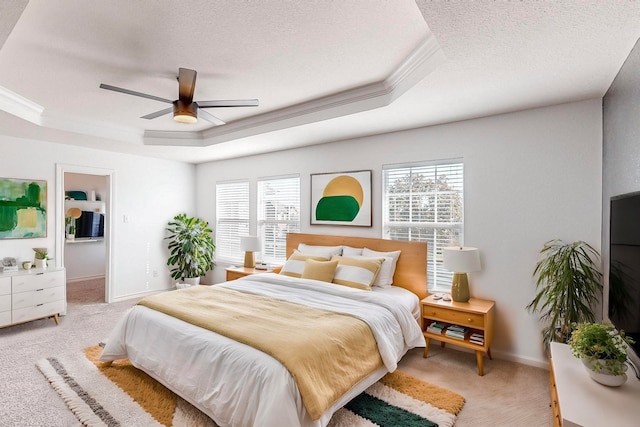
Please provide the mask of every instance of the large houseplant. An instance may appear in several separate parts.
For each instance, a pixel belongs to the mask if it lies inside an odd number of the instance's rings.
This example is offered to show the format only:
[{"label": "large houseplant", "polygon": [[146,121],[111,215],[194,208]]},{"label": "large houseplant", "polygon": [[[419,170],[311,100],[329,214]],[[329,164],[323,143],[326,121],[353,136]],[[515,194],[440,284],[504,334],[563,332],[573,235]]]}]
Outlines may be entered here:
[{"label": "large houseplant", "polygon": [[170,270],[171,277],[176,280],[198,279],[213,267],[214,263],[213,259],[215,248],[212,231],[208,226],[208,222],[202,219],[194,217],[188,217],[185,213],[177,214],[169,223],[166,230],[171,234],[165,238],[169,241],[168,246],[170,253],[167,264],[174,267]]},{"label": "large houseplant", "polygon": [[583,241],[578,241],[571,243],[566,243],[561,240],[551,240],[546,243],[540,252],[541,256],[535,267],[534,274],[537,278],[536,285],[537,293],[532,301],[526,307],[529,311],[540,312],[540,319],[547,324],[542,330],[543,340],[546,348],[553,341],[566,343],[571,335],[571,325],[575,323],[587,323],[596,321],[593,308],[601,293],[602,286],[601,281],[602,275],[599,269],[599,253],[592,247]]}]

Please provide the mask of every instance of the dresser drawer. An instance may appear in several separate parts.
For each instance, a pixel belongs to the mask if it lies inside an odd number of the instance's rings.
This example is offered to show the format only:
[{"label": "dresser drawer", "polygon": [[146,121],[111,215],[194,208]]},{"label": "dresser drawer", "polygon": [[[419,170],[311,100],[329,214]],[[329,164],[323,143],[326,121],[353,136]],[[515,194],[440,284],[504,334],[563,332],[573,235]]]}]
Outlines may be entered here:
[{"label": "dresser drawer", "polygon": [[31,307],[23,308],[12,311],[12,323],[20,323],[32,320],[51,316],[63,312],[64,308],[64,301],[60,300]]},{"label": "dresser drawer", "polygon": [[57,272],[34,274],[28,274],[12,277],[12,290],[14,294],[16,293],[56,287],[63,286],[65,285],[64,278],[64,271],[57,271]]},{"label": "dresser drawer", "polygon": [[12,299],[11,295],[0,295],[0,313],[8,311],[10,312],[11,311],[12,303],[11,304]]},{"label": "dresser drawer", "polygon": [[11,311],[8,311],[4,312],[0,312],[0,327],[4,326],[9,325],[12,323],[12,315]]},{"label": "dresser drawer", "polygon": [[10,295],[12,291],[12,287],[11,285],[12,281],[11,277],[2,277],[4,278],[0,278],[0,295]]},{"label": "dresser drawer", "polygon": [[64,299],[64,288],[60,286],[53,288],[48,288],[25,292],[17,293],[13,293],[12,308],[13,310],[35,306],[41,304],[62,300]]},{"label": "dresser drawer", "polygon": [[437,307],[425,305],[423,308],[423,317],[441,321],[447,323],[452,323],[464,326],[468,326],[473,328],[484,329],[484,315],[453,310],[446,308]]}]

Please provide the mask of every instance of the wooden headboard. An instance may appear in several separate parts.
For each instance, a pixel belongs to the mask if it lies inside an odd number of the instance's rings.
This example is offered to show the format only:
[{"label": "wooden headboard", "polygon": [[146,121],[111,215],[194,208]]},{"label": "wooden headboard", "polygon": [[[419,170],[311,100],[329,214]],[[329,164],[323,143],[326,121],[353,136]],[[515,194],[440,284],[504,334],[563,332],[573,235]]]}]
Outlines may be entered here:
[{"label": "wooden headboard", "polygon": [[322,235],[316,234],[290,233],[287,236],[287,258],[291,255],[301,242],[309,245],[330,246],[344,245],[359,248],[366,247],[372,250],[386,252],[398,250],[402,251],[397,264],[392,285],[405,288],[416,294],[421,300],[427,296],[427,280],[426,276],[427,246],[426,242],[404,241],[358,237]]}]

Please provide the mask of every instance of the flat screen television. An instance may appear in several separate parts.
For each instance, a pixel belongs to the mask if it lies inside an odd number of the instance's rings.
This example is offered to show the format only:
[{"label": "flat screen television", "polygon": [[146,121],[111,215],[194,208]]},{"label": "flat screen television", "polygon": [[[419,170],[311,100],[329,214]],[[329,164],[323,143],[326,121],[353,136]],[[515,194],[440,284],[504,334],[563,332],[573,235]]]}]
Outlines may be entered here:
[{"label": "flat screen television", "polygon": [[88,211],[82,211],[80,218],[76,222],[76,237],[81,238],[89,238],[104,237],[104,214]]},{"label": "flat screen television", "polygon": [[635,340],[635,344],[631,346],[631,350],[635,353],[632,358],[637,362],[640,358],[640,192],[612,197],[610,201],[610,241],[608,318],[618,330],[622,330]]}]

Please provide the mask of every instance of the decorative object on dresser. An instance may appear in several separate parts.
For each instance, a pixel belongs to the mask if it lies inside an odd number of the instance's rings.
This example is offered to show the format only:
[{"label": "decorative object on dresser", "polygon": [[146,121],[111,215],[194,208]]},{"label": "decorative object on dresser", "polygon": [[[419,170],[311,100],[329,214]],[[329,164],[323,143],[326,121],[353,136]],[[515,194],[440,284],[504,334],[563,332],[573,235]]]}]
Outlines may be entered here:
[{"label": "decorative object on dresser", "polygon": [[481,267],[479,252],[478,248],[457,246],[443,248],[443,268],[455,273],[454,274],[451,289],[451,298],[457,302],[465,302],[469,300],[470,295],[467,272],[479,271]]},{"label": "decorative object on dresser", "polygon": [[433,294],[421,300],[422,317],[422,328],[426,343],[423,358],[427,357],[431,338],[440,341],[443,348],[448,343],[475,351],[478,371],[478,375],[484,375],[483,366],[483,352],[491,359],[490,347],[493,339],[494,321],[494,311],[495,303],[492,301],[474,298],[470,298],[467,302],[446,301],[442,298]]},{"label": "decorative object on dresser", "polygon": [[0,239],[33,238],[43,238],[47,236],[47,182],[45,181],[4,178],[0,178],[0,208],[2,212],[0,219]]},{"label": "decorative object on dresser", "polygon": [[627,351],[627,345],[633,344],[634,340],[626,336],[624,331],[617,331],[611,323],[585,323],[576,325],[573,330],[569,342],[572,354],[580,359],[594,381],[611,386],[621,386],[627,379],[626,375],[628,358]]},{"label": "decorative object on dresser", "polygon": [[2,260],[2,272],[14,272],[19,270],[18,265],[16,259],[12,257],[4,257]]},{"label": "decorative object on dresser", "polygon": [[171,278],[191,284],[198,284],[201,276],[205,275],[214,265],[213,259],[215,248],[212,231],[208,226],[208,222],[202,219],[194,217],[188,217],[185,213],[177,214],[168,224],[166,230],[171,234],[164,239],[169,240],[168,247],[170,254],[166,264],[173,267],[170,271]]},{"label": "decorative object on dresser", "polygon": [[75,207],[73,208],[69,208],[66,213],[65,221],[66,231],[66,238],[70,240],[75,239],[76,229],[76,220],[81,217],[82,213],[81,209]]},{"label": "decorative object on dresser", "polygon": [[43,269],[47,268],[48,253],[48,249],[46,248],[33,248],[33,249],[35,253],[35,264],[36,268]]},{"label": "decorative object on dresser", "polygon": [[244,263],[245,268],[255,268],[255,261],[254,252],[261,252],[261,242],[259,236],[241,236],[241,242],[240,246],[241,250],[245,252]]},{"label": "decorative object on dresser", "polygon": [[371,170],[331,173],[311,174],[311,225],[324,224],[333,225],[372,226],[371,193]]},{"label": "decorative object on dresser", "polygon": [[598,302],[601,295],[602,286],[601,281],[602,275],[599,269],[599,252],[584,241],[578,241],[571,243],[566,243],[561,240],[552,240],[545,243],[543,248],[540,252],[542,258],[537,262],[533,276],[537,276],[536,287],[538,291],[535,297],[526,307],[530,312],[540,312],[540,319],[547,324],[542,331],[545,348],[553,341],[566,343],[570,336],[572,323],[590,323],[595,321],[595,316],[593,308]]},{"label": "decorative object on dresser", "polygon": [[45,270],[21,270],[17,272],[0,274],[0,327],[3,327],[38,319],[50,317],[58,324],[58,315],[66,313],[66,304],[65,273],[64,269],[52,269]]},{"label": "decorative object on dresser", "polygon": [[554,427],[560,426],[571,427],[580,426],[584,427],[599,426],[636,426],[640,417],[640,406],[637,401],[640,394],[640,381],[633,377],[620,387],[606,387],[594,381],[587,375],[581,362],[572,355],[569,345],[557,342],[550,342],[550,384],[551,404],[554,415]]}]

